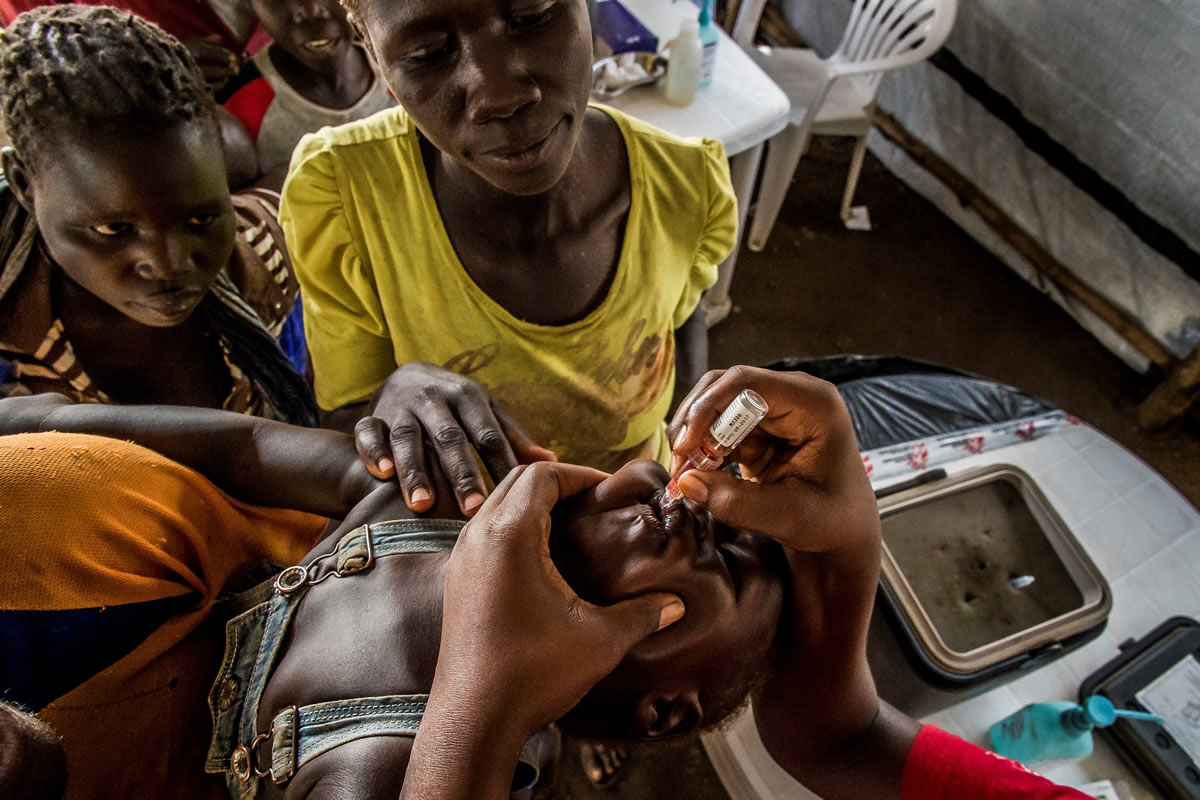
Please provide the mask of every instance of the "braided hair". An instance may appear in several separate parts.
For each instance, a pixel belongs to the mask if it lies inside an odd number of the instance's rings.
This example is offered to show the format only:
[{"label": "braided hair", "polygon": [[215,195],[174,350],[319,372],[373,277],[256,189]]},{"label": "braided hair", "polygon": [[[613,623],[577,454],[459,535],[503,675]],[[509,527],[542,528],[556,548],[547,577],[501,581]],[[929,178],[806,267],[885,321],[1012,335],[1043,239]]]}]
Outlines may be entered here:
[{"label": "braided hair", "polygon": [[0,113],[13,144],[28,164],[35,162],[44,152],[48,131],[102,129],[152,134],[193,120],[215,120],[215,106],[201,73],[183,44],[156,26],[130,13],[104,6],[48,5],[18,15],[0,35]]},{"label": "braided hair", "polygon": [[[106,6],[50,5],[19,14],[0,34],[0,115],[15,148],[29,166],[35,166],[55,142],[46,131],[82,137],[95,130],[135,134],[153,134],[195,121],[211,123],[213,136],[218,136],[215,105],[202,75],[185,46],[155,25],[127,12]],[[223,302],[211,290],[199,309],[209,327],[229,346],[231,358],[262,393],[279,416],[292,423],[313,426],[317,423],[317,412],[310,388],[284,355],[257,314],[247,308],[235,309],[228,304],[245,304],[227,297]]]}]

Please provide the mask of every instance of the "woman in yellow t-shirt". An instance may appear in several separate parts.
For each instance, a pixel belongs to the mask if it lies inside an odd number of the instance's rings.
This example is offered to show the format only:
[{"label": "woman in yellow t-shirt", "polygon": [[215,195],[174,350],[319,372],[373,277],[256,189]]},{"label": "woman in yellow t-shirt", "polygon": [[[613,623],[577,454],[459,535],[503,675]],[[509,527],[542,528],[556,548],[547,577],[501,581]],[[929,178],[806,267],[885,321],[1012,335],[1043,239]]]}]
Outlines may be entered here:
[{"label": "woman in yellow t-shirt", "polygon": [[722,146],[713,140],[676,138],[613,110],[589,105],[592,47],[586,0],[344,0],[401,105],[359,122],[309,135],[297,147],[284,193],[281,219],[300,279],[317,396],[328,426],[355,429],[361,455],[381,478],[395,471],[411,508],[421,512],[434,502],[425,458],[438,457],[466,514],[474,513],[487,491],[479,463],[498,479],[519,461],[553,457],[612,470],[635,457],[670,458],[664,422],[676,384],[687,390],[706,368],[706,330],[696,306],[735,242],[737,214]]}]

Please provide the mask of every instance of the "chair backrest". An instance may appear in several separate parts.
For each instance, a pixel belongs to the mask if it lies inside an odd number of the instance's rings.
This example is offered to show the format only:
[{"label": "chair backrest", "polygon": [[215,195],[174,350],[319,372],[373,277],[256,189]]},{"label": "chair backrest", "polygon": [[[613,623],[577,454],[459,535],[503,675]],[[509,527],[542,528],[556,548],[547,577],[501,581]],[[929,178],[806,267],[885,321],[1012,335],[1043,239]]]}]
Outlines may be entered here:
[{"label": "chair backrest", "polygon": [[854,0],[851,16],[841,42],[830,60],[832,71],[842,74],[875,73],[919,62],[929,57],[944,43],[952,27],[956,12],[957,0]]},{"label": "chair backrest", "polygon": [[[869,80],[874,90],[884,71],[918,62],[932,55],[944,42],[952,28],[957,8],[957,0],[853,0],[849,22],[837,50],[828,60],[831,76],[870,73]],[[733,39],[744,48],[751,45],[767,0],[743,0],[733,30]]]}]

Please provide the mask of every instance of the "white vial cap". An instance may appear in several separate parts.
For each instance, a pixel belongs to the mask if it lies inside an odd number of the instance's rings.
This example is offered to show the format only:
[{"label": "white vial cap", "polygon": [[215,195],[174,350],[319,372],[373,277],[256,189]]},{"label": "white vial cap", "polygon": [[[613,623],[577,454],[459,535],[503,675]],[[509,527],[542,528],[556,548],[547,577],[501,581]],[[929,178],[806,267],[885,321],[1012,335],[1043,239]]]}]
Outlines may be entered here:
[{"label": "white vial cap", "polygon": [[722,447],[735,448],[763,418],[767,412],[768,406],[762,397],[752,390],[746,389],[741,392],[725,410],[711,428],[711,435]]}]

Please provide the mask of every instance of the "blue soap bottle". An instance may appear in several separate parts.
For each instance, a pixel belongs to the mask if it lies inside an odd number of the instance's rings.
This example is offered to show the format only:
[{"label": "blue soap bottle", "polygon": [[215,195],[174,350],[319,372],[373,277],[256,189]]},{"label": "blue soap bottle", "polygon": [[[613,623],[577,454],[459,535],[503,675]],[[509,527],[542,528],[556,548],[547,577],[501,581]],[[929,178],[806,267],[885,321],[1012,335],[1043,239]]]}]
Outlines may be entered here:
[{"label": "blue soap bottle", "polygon": [[1161,723],[1161,717],[1148,713],[1116,709],[1108,698],[1094,694],[1085,700],[1082,705],[1069,702],[1038,703],[1029,705],[994,724],[990,729],[992,748],[997,754],[1029,765],[1042,761],[1057,759],[1081,759],[1091,755],[1093,748],[1093,729],[1111,726],[1118,718],[1150,720]]},{"label": "blue soap bottle", "polygon": [[712,20],[711,6],[714,0],[701,0],[701,8],[698,19],[699,25],[699,36],[702,48],[702,57],[700,71],[700,79],[698,88],[705,88],[711,85],[715,68],[717,47],[719,38],[716,24]]}]

